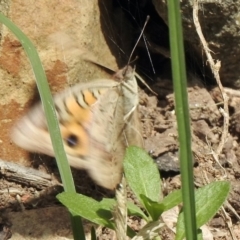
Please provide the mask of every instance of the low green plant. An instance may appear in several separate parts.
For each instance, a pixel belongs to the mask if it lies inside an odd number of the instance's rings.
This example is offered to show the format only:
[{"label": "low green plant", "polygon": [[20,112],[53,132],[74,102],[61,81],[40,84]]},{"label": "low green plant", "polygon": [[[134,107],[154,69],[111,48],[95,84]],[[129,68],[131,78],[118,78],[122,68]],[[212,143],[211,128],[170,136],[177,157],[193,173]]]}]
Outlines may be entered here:
[{"label": "low green plant", "polygon": [[[129,216],[137,216],[142,218],[146,221],[146,225],[137,234],[128,226],[127,235],[132,238],[139,236],[143,236],[143,239],[150,239],[150,233],[153,237],[160,237],[155,235],[164,224],[161,220],[162,213],[178,205],[182,202],[181,190],[177,190],[171,193],[167,197],[162,197],[161,192],[161,182],[159,172],[156,165],[149,155],[142,149],[135,147],[128,147],[124,160],[124,169],[125,177],[129,186],[138,200],[140,207],[128,201],[126,204]],[[111,229],[115,229],[112,212],[117,203],[114,199],[104,198],[99,202],[84,195],[64,192],[58,195],[57,197],[61,203],[67,207],[70,212],[79,215],[92,222]],[[213,182],[201,188],[197,189],[195,193],[196,205],[196,211],[197,227],[198,229],[212,218],[227,198],[228,193],[230,189],[230,184],[225,181],[219,181],[217,182]],[[176,239],[177,240],[183,239],[185,236],[184,221],[182,212],[178,216]]]},{"label": "low green plant", "polygon": [[[0,21],[8,27],[16,36],[22,44],[28,56],[34,72],[37,82],[49,125],[49,130],[52,137],[53,135],[53,142],[59,168],[64,186],[65,192],[58,195],[58,199],[68,208],[71,213],[72,226],[75,239],[84,239],[84,234],[82,230],[80,216],[100,225],[115,229],[112,212],[117,203],[114,199],[108,199],[106,198],[99,202],[80,194],[76,194],[71,174],[62,145],[58,124],[55,114],[52,100],[42,65],[36,50],[31,42],[24,33],[6,17],[0,14]],[[179,24],[179,15],[177,20],[173,22],[174,28],[170,31],[171,45],[175,46],[177,54],[172,54],[172,58],[177,63],[173,66],[175,93],[180,93],[180,96],[176,94],[176,111],[178,118],[178,122],[181,159],[181,170],[184,188],[183,195],[185,199],[185,210],[188,209],[188,202],[190,202],[189,206],[190,214],[196,217],[196,224],[198,229],[212,217],[216,213],[227,197],[231,185],[225,181],[214,182],[196,190],[194,200],[192,188],[193,187],[192,174],[190,138],[189,115],[187,105],[186,81],[182,81],[185,77],[185,72],[176,70],[185,69],[183,54],[182,41],[177,35],[172,35],[175,29],[181,31]],[[127,235],[133,238],[138,236],[142,236],[146,239],[151,239],[150,234],[159,239],[155,234],[162,227],[161,214],[182,202],[182,191],[178,190],[171,193],[164,198],[161,194],[161,183],[158,170],[152,159],[142,150],[135,147],[131,147],[127,149],[124,161],[124,171],[127,182],[139,201],[140,207],[130,202],[127,202],[128,216],[138,216],[142,218],[146,221],[146,225],[136,234],[129,226],[127,230]],[[184,219],[182,211],[178,216],[176,239],[183,239],[189,226],[184,226]],[[174,21],[176,13],[180,11],[175,5],[179,5],[178,1],[168,0],[170,11],[172,6],[174,7],[172,13],[169,19]],[[193,218],[187,216],[185,223],[191,223]],[[197,211],[191,211],[191,206],[195,204]],[[92,239],[96,239],[95,233],[92,229]],[[188,200],[190,195],[191,201]],[[180,105],[183,101],[184,105]]]}]

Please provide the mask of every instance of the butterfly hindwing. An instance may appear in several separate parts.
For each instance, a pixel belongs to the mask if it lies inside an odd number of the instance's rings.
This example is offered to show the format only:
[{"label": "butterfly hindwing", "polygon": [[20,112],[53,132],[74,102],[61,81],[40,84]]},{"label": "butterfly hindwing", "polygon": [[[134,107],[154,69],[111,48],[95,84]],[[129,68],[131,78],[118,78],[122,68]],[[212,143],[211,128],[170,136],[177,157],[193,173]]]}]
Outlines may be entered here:
[{"label": "butterfly hindwing", "polygon": [[119,91],[118,87],[114,87],[109,91],[101,97],[101,100],[96,103],[93,107],[93,119],[90,131],[90,151],[89,162],[88,166],[89,172],[93,179],[100,185],[110,189],[114,189],[121,179],[122,173],[122,162],[124,155],[125,149],[125,145],[123,133],[124,129],[123,114],[124,116],[123,105],[123,98],[119,96]]}]

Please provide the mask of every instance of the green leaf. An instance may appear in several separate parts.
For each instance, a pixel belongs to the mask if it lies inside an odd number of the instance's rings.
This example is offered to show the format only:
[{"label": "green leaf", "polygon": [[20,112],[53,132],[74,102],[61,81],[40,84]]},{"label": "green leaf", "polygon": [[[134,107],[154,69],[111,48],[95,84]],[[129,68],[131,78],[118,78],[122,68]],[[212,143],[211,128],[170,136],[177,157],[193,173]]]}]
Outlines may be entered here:
[{"label": "green leaf", "polygon": [[[110,220],[113,217],[111,212],[113,208],[116,204],[116,201],[113,199],[105,198],[100,202],[86,196],[80,194],[68,193],[64,193],[58,194],[57,197],[60,202],[67,207],[70,212],[79,215],[88,220],[92,222],[109,228],[114,230],[115,228],[114,223]],[[132,228],[127,227],[127,235],[132,238],[137,234],[131,229]]]},{"label": "green leaf", "polygon": [[127,147],[126,154],[124,160],[124,170],[125,176],[130,187],[140,202],[144,205],[144,203],[139,195],[144,195],[153,201],[159,202],[161,194],[161,185],[159,173],[158,169],[156,165],[151,158],[143,149],[136,147]]},{"label": "green leaf", "polygon": [[161,203],[164,205],[164,211],[166,211],[176,206],[182,202],[182,194],[181,190],[176,190],[172,192],[165,197]]},{"label": "green leaf", "polygon": [[[197,228],[199,228],[207,222],[215,215],[226,199],[230,190],[230,186],[229,182],[223,181],[219,181],[217,182],[213,182],[197,190],[195,195],[196,203],[196,210]],[[177,226],[177,231],[176,240],[180,240],[184,238],[185,236],[184,221],[183,217],[183,213],[182,211],[179,215]]]},{"label": "green leaf", "polygon": [[156,221],[157,221],[164,210],[164,205],[162,203],[158,203],[151,200],[145,196],[144,195],[140,195],[140,196],[142,199],[146,208],[146,209],[151,217],[151,220]]},{"label": "green leaf", "polygon": [[93,199],[83,195],[79,194],[71,193],[65,193],[67,192],[59,194],[58,193],[57,197],[60,202],[67,207],[70,212],[79,215],[88,220],[97,224],[114,229],[113,223],[109,220],[113,217],[112,216],[111,210],[116,203],[114,200],[110,199],[108,200],[104,199],[103,201],[99,202]]},{"label": "green leaf", "polygon": [[115,199],[107,198],[103,198],[100,203],[102,207],[103,206],[105,208],[110,208],[108,209],[112,210],[112,208],[115,204],[116,206],[116,200]]},{"label": "green leaf", "polygon": [[149,220],[148,218],[140,208],[135,204],[131,202],[127,202],[128,215],[133,216],[137,216],[141,217],[147,221]]}]

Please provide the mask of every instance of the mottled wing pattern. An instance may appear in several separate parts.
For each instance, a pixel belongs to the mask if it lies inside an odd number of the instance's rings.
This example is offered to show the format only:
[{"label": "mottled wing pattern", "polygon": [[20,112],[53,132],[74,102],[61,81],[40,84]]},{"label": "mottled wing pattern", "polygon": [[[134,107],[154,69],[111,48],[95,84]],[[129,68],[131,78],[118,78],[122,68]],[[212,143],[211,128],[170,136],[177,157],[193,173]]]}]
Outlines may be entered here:
[{"label": "mottled wing pattern", "polygon": [[[89,129],[88,125],[92,118],[92,113],[91,108],[96,102],[100,101],[101,97],[109,91],[115,86],[119,84],[115,82],[107,79],[105,80],[99,80],[88,83],[80,83],[73,87],[68,89],[54,97],[55,105],[56,109],[64,145],[70,165],[76,168],[85,168],[86,170],[87,164],[86,157],[89,153]],[[12,131],[12,139],[17,145],[29,151],[43,153],[54,157],[54,154],[50,138],[45,117],[41,104],[37,104],[16,124]]]}]

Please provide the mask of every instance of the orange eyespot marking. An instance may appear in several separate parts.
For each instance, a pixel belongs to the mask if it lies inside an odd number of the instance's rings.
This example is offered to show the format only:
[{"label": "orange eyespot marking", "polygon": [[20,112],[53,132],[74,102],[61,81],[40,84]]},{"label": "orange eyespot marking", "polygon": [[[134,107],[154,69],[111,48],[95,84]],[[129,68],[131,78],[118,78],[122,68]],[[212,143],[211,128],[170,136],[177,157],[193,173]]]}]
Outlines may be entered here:
[{"label": "orange eyespot marking", "polygon": [[84,100],[86,103],[87,104],[90,106],[96,102],[98,100],[96,98],[90,91],[86,90],[82,92],[84,97]]},{"label": "orange eyespot marking", "polygon": [[64,141],[64,146],[67,154],[71,155],[80,156],[86,156],[89,152],[89,142],[88,135],[86,131],[82,126],[75,122],[71,123],[66,123],[63,125],[61,125],[61,134]]},{"label": "orange eyespot marking", "polygon": [[69,97],[66,101],[65,103],[68,111],[73,117],[76,122],[80,122],[84,124],[84,123],[89,121],[91,115],[90,108],[92,106],[89,106],[89,108],[84,108],[80,105],[79,105],[74,97]]}]

